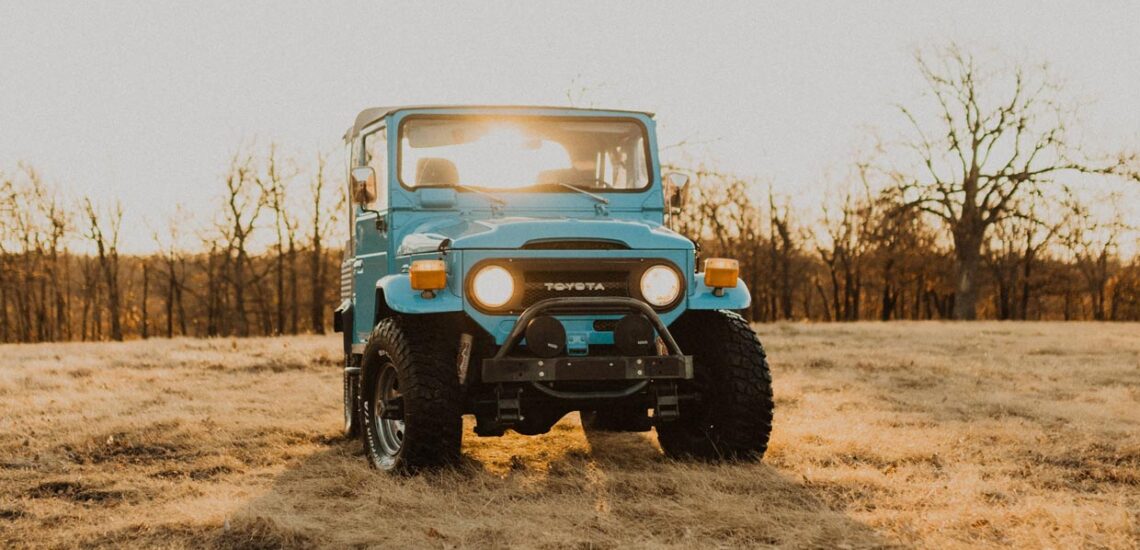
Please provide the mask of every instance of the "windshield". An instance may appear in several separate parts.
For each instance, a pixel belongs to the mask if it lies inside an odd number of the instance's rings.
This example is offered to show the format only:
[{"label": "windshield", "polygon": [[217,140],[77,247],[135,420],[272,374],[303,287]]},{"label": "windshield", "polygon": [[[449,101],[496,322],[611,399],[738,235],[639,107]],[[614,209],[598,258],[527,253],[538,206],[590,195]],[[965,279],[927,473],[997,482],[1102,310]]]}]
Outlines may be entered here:
[{"label": "windshield", "polygon": [[465,186],[496,190],[509,190],[545,186],[566,191],[566,185],[593,191],[634,190],[645,188],[649,181],[645,131],[640,123],[630,120],[584,120],[572,118],[494,117],[410,117],[400,127],[400,180],[406,186]]}]

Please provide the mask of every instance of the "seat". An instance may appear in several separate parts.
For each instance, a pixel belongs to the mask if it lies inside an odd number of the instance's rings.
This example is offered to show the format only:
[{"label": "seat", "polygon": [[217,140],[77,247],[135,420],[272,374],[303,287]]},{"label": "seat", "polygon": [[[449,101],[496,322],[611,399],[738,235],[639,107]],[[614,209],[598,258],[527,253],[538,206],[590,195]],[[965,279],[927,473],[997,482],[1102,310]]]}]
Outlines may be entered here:
[{"label": "seat", "polygon": [[460,182],[456,165],[450,160],[443,158],[422,158],[417,161],[415,182],[417,186],[439,186],[456,185]]}]

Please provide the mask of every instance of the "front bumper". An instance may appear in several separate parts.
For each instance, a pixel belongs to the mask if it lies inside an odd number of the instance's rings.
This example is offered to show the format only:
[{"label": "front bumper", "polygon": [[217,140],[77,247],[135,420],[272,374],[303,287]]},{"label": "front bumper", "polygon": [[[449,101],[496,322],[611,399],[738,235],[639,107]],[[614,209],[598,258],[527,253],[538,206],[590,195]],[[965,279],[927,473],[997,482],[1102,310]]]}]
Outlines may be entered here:
[{"label": "front bumper", "polygon": [[546,359],[532,358],[485,359],[483,363],[483,381],[491,383],[516,382],[623,380],[691,379],[693,375],[692,358],[688,356],[669,356],[623,357],[566,357]]},{"label": "front bumper", "polygon": [[[575,298],[553,298],[540,301],[524,310],[495,356],[482,361],[482,380],[486,383],[574,381],[642,381],[688,379],[693,377],[692,357],[683,354],[657,313],[645,303],[635,299],[618,297],[579,297]],[[611,314],[617,312],[635,312],[644,315],[650,322],[667,350],[667,355],[639,356],[573,356],[546,358],[508,356],[522,339],[528,323],[540,314],[563,315],[595,315],[599,313]]]}]

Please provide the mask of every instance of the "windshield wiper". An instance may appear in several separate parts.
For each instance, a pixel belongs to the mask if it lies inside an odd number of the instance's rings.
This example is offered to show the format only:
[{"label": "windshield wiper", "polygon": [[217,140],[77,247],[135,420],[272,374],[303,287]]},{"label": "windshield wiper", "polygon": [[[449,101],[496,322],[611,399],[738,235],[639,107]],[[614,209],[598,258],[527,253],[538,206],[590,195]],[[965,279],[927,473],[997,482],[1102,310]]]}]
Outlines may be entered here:
[{"label": "windshield wiper", "polygon": [[500,197],[476,187],[457,183],[452,185],[452,187],[462,189],[479,194],[490,199],[492,202],[501,206],[506,206],[506,201]]},{"label": "windshield wiper", "polygon": [[606,198],[596,194],[592,193],[574,185],[559,181],[549,182],[549,183],[567,188],[588,196],[604,204],[609,204],[610,201]]}]

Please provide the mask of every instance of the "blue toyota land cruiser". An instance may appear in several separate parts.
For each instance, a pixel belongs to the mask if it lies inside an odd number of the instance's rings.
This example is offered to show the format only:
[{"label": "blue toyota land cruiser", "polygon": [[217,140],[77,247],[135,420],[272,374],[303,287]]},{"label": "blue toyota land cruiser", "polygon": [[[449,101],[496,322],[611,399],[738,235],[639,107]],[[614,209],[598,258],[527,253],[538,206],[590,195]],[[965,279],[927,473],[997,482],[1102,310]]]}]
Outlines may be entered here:
[{"label": "blue toyota land cruiser", "polygon": [[345,345],[344,402],[346,432],[362,438],[370,463],[381,470],[406,472],[451,463],[460,456],[464,414],[475,416],[475,435],[543,434],[568,412],[580,411],[586,430],[657,431],[661,447],[668,456],[761,459],[768,444],[773,406],[770,375],[763,348],[747,322],[733,311],[748,307],[750,298],[733,259],[711,257],[699,264],[693,241],[669,229],[667,221],[685,199],[686,176],[660,173],[653,116],[643,112],[543,107],[411,106],[371,108],[361,112],[346,134],[351,232],[342,268],[341,301],[333,319]]}]

